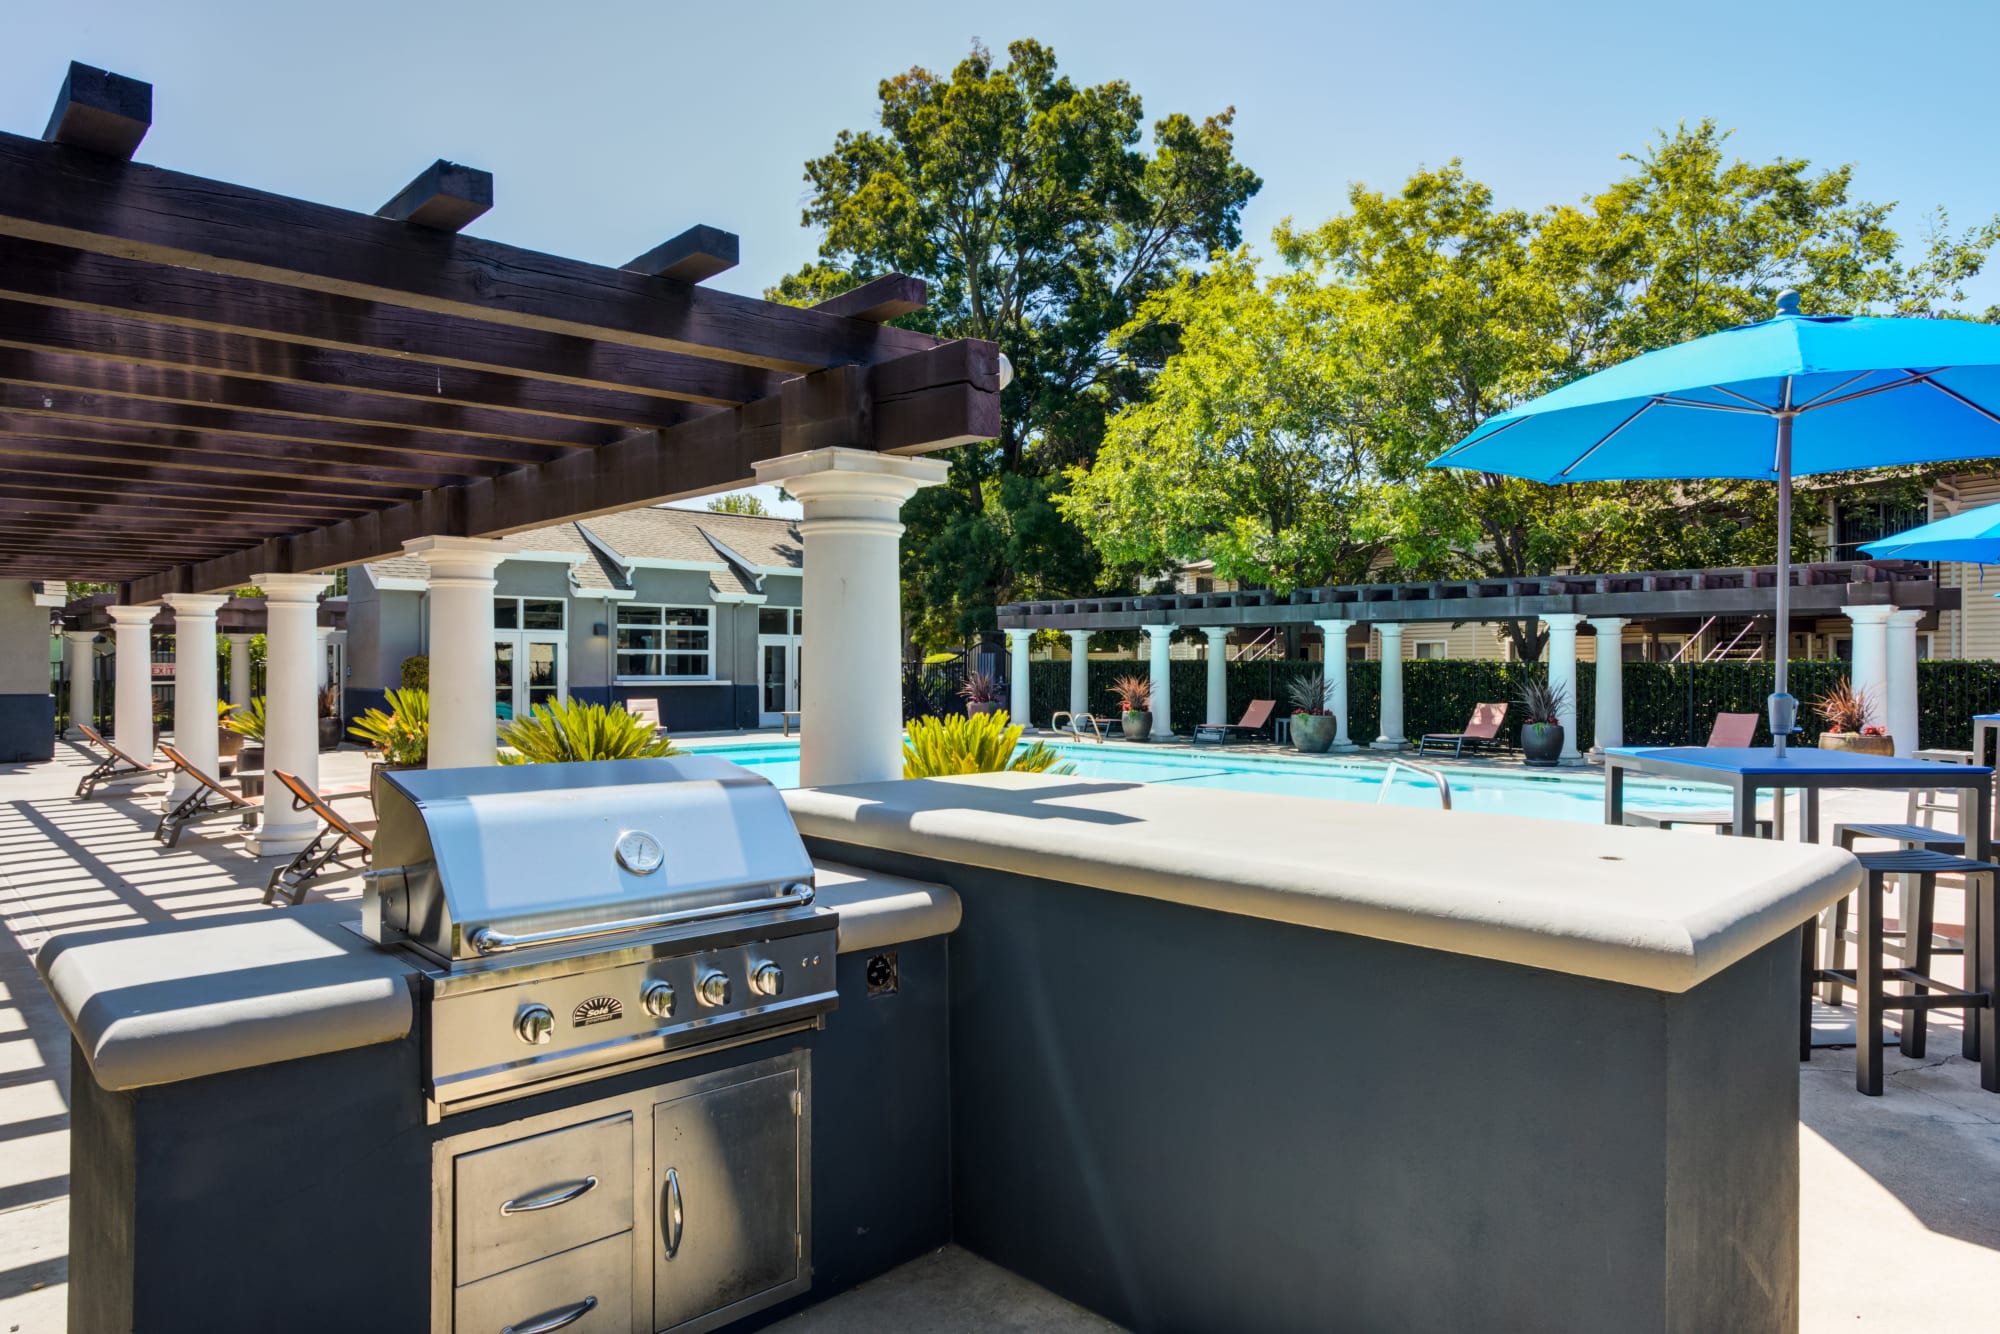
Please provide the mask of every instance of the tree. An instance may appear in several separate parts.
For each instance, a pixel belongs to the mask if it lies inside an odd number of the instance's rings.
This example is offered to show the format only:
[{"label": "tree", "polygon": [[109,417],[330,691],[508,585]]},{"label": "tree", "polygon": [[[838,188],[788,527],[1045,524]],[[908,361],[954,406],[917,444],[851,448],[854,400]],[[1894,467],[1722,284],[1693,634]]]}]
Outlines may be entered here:
[{"label": "tree", "polygon": [[1082,88],[1058,72],[1054,52],[1034,40],[1012,43],[1001,66],[979,45],[946,78],[918,67],[879,84],[880,130],[840,132],[831,152],[806,164],[805,225],[824,229],[819,259],[772,288],[773,298],[806,305],[890,271],[924,277],[930,305],[898,323],[946,335],[991,339],[1009,356],[1017,373],[1003,400],[1003,433],[998,442],[955,450],[949,484],[920,493],[904,509],[906,602],[921,642],[938,644],[991,625],[995,602],[1090,590],[1098,575],[1097,557],[1056,507],[1064,466],[1094,459],[1108,415],[1137,395],[1164,355],[1157,339],[1134,335],[1114,354],[1110,337],[1184,267],[1239,244],[1239,209],[1262,183],[1233,157],[1232,109],[1198,122],[1178,113],[1157,121],[1142,147],[1143,103],[1123,81]]},{"label": "tree", "polygon": [[757,495],[747,492],[734,492],[710,498],[705,508],[710,512],[759,517],[768,517],[770,512]]}]

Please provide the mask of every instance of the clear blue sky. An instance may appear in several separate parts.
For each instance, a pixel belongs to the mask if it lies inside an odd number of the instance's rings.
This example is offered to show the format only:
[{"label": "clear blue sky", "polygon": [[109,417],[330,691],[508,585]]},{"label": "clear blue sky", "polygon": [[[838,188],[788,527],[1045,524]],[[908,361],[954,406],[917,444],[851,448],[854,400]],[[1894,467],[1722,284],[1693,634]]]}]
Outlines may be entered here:
[{"label": "clear blue sky", "polygon": [[[1245,214],[1245,235],[1262,246],[1281,217],[1315,221],[1340,209],[1349,182],[1391,187],[1416,167],[1458,157],[1512,205],[1574,200],[1608,183],[1656,128],[1709,115],[1733,130],[1739,156],[1855,163],[1861,196],[1895,202],[1906,235],[1940,203],[1960,228],[2000,211],[2000,155],[1984,62],[2000,42],[2000,4],[1764,0],[1631,5],[1548,0],[1355,3],[946,4],[769,2],[715,5],[497,0],[74,0],[62,5],[6,4],[0,59],[0,129],[39,135],[68,59],[104,66],[155,84],[155,122],[141,160],[371,212],[435,157],[453,158],[494,172],[497,206],[471,230],[511,243],[617,265],[697,221],[739,233],[744,263],[712,285],[754,293],[812,255],[816,239],[799,225],[802,162],[826,149],[839,128],[872,125],[877,80],[915,64],[947,70],[978,36],[997,50],[1019,36],[1043,39],[1078,81],[1127,80],[1152,115],[1237,108],[1239,154],[1267,183]],[[1976,303],[2000,302],[1998,274],[1977,284]]]}]

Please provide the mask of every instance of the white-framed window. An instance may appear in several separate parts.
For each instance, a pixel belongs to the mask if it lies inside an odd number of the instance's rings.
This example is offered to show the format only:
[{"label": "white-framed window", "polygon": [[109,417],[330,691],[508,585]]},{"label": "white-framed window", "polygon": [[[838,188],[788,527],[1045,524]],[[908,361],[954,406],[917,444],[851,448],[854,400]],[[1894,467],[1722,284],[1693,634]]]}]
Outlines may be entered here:
[{"label": "white-framed window", "polygon": [[534,598],[500,597],[495,599],[494,629],[563,632],[566,628],[567,599],[555,598]]},{"label": "white-framed window", "polygon": [[1442,660],[1448,656],[1448,641],[1440,640],[1419,640],[1414,643],[1414,659],[1423,661]]},{"label": "white-framed window", "polygon": [[713,679],[713,609],[709,607],[627,603],[619,606],[617,617],[617,676],[619,680]]}]

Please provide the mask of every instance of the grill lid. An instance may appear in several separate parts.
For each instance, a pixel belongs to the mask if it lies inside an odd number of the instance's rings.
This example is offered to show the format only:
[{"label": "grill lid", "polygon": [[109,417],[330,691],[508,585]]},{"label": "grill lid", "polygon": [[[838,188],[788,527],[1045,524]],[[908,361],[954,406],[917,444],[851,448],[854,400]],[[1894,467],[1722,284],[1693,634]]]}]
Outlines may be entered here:
[{"label": "grill lid", "polygon": [[745,768],[709,755],[677,758],[386,772],[363,929],[376,940],[406,941],[445,963],[472,961],[518,948],[557,945],[534,937],[565,936],[580,941],[647,927],[666,914],[784,909],[809,902],[812,865],[777,788]]}]

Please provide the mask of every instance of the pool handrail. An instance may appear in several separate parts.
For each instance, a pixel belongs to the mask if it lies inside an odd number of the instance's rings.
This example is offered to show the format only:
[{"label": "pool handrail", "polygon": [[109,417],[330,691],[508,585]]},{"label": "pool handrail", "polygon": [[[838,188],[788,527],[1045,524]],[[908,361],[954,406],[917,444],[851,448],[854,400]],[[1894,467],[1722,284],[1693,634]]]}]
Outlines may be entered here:
[{"label": "pool handrail", "polygon": [[[1078,723],[1078,719],[1088,722],[1098,744],[1103,744],[1105,740],[1101,720],[1091,713],[1075,714],[1064,709],[1052,715],[1049,731],[1066,732],[1080,739],[1086,734]],[[1069,724],[1066,728],[1062,722],[1069,719]]]},{"label": "pool handrail", "polygon": [[1431,779],[1436,783],[1440,796],[1442,809],[1449,811],[1452,807],[1452,796],[1448,778],[1441,769],[1397,757],[1387,757],[1382,760],[1388,771],[1384,791],[1392,780],[1396,769],[1406,769]]}]

